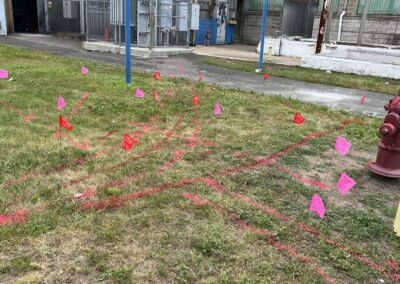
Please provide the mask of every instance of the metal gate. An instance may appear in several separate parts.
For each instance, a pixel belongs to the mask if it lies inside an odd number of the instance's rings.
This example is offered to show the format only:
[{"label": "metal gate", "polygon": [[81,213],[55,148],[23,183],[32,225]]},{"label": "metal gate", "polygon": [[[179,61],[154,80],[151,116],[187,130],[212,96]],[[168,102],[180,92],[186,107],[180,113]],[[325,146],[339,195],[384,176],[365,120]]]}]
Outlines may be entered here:
[{"label": "metal gate", "polygon": [[282,34],[289,36],[300,36],[306,38],[311,38],[312,36],[314,17],[317,12],[319,0],[285,0],[284,5],[283,11],[282,30]]},{"label": "metal gate", "polygon": [[[126,0],[131,2],[131,34],[132,44],[138,46],[151,48],[155,46],[187,45],[189,32],[191,28],[191,16],[192,6],[191,1],[183,0]],[[92,41],[101,41],[112,42],[118,44],[123,44],[125,37],[125,0],[87,0],[86,20],[87,32],[87,40]]]}]

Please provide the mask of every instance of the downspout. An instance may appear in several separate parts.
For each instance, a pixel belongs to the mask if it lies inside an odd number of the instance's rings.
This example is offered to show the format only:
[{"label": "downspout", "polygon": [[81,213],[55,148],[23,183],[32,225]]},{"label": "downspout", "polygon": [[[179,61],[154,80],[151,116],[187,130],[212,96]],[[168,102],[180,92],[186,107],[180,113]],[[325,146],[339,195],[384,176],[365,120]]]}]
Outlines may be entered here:
[{"label": "downspout", "polygon": [[340,16],[339,21],[338,33],[337,38],[337,42],[340,42],[341,40],[342,26],[343,22],[343,18],[346,13],[346,12],[348,5],[348,0],[346,0],[344,6],[344,8]]}]

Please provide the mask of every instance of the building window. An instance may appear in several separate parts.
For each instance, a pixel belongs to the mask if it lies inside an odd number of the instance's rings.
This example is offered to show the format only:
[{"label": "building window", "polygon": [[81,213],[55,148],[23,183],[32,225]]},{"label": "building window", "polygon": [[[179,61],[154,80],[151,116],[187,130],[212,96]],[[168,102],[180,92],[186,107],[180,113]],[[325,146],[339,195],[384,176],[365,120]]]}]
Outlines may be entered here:
[{"label": "building window", "polygon": [[[370,5],[369,9],[368,14],[375,15],[400,15],[400,1],[398,0],[370,0]],[[358,14],[362,14],[364,9],[365,1],[366,0],[359,0],[359,3],[357,12]]]},{"label": "building window", "polygon": [[[246,10],[253,11],[261,11],[263,10],[263,6],[264,0],[250,0],[246,1]],[[284,0],[269,0],[268,3],[268,10],[271,11],[281,11],[283,10]]]}]

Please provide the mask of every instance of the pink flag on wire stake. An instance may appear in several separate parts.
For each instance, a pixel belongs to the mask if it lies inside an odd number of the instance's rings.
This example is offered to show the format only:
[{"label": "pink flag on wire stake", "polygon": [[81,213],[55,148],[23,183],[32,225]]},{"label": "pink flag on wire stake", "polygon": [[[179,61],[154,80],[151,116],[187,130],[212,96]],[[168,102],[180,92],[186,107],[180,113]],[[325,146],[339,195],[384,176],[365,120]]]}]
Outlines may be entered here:
[{"label": "pink flag on wire stake", "polygon": [[88,68],[84,66],[83,66],[81,70],[82,74],[85,75],[88,73]]},{"label": "pink flag on wire stake", "polygon": [[347,141],[347,140],[340,136],[339,136],[336,141],[336,143],[335,147],[338,152],[342,155],[346,155],[352,146],[351,142]]},{"label": "pink flag on wire stake", "polygon": [[66,105],[64,98],[61,96],[59,96],[58,101],[58,110],[59,110],[61,111]]},{"label": "pink flag on wire stake", "polygon": [[138,88],[136,90],[136,97],[139,98],[144,98],[145,93],[144,92],[144,91]]},{"label": "pink flag on wire stake", "polygon": [[0,70],[0,79],[8,79],[8,77],[9,75],[7,70]]},{"label": "pink flag on wire stake", "polygon": [[325,210],[324,204],[321,198],[318,194],[314,194],[311,201],[309,210],[318,214],[322,220],[324,218]]},{"label": "pink flag on wire stake", "polygon": [[337,187],[339,191],[340,191],[342,195],[346,195],[356,184],[356,181],[355,181],[345,173],[342,173],[337,184]]},{"label": "pink flag on wire stake", "polygon": [[218,101],[217,101],[215,106],[214,113],[215,116],[220,116],[222,112]]}]

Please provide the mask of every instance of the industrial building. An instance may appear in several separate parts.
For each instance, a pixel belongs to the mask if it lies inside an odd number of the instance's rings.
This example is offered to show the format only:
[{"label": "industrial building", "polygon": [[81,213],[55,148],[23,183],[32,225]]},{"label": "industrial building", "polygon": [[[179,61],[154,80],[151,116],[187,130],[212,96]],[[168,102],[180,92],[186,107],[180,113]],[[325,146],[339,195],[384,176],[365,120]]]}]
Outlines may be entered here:
[{"label": "industrial building", "polygon": [[[131,23],[133,44],[144,47],[195,44],[232,44],[236,42],[247,44],[257,44],[260,36],[263,0],[132,0],[132,16]],[[15,32],[46,33],[59,33],[77,36],[90,41],[109,41],[119,44],[123,42],[124,30],[123,0],[0,0],[0,35]],[[289,37],[294,36],[315,39],[318,31],[322,0],[268,0],[267,36],[274,37],[284,36]],[[400,41],[400,0],[369,0],[370,5],[362,37],[363,44],[398,45]],[[360,29],[365,0],[332,0],[333,13],[331,21],[327,23],[326,39],[332,42],[356,43]]]}]

